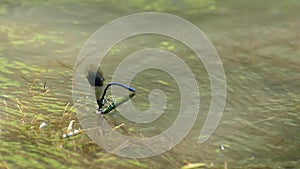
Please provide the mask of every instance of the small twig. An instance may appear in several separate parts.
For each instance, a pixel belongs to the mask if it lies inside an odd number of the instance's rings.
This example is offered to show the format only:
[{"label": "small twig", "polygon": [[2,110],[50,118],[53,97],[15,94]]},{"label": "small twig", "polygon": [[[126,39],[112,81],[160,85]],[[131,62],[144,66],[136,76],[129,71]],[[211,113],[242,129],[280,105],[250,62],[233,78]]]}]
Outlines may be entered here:
[{"label": "small twig", "polygon": [[263,122],[267,121],[272,120],[286,113],[287,112],[283,112],[283,113],[273,116],[269,117],[265,119],[260,120],[252,122],[250,123],[254,124]]},{"label": "small twig", "polygon": [[228,164],[225,160],[224,162],[224,169],[227,169],[227,164]]},{"label": "small twig", "polygon": [[[22,103],[20,102],[18,98],[14,99],[17,101],[15,101],[17,104],[17,106],[20,111],[21,108],[22,112],[24,110],[29,110],[31,112],[41,116],[47,119],[49,119],[48,115],[49,116],[52,114],[47,115],[44,115],[32,109],[31,109]],[[13,100],[12,98],[11,100]]]},{"label": "small twig", "polygon": [[43,89],[43,93],[46,94],[48,93],[50,89],[46,87],[47,83],[47,81],[44,81]]},{"label": "small twig", "polygon": [[46,87],[47,81],[44,81],[44,86],[43,87],[45,91]]},{"label": "small twig", "polygon": [[117,152],[123,149],[128,146],[129,139],[128,139],[125,141],[117,147],[111,151],[112,153]]},{"label": "small twig", "polygon": [[63,116],[64,116],[66,112],[68,107],[70,104],[70,102],[68,102],[65,107],[63,112]]},{"label": "small twig", "polygon": [[5,169],[10,169],[5,160],[2,160],[2,163]]},{"label": "small twig", "polygon": [[58,61],[56,62],[67,68],[73,70],[73,67],[68,66],[68,65],[62,62],[57,59],[54,60]]},{"label": "small twig", "polygon": [[8,106],[7,108],[7,103],[3,98],[3,103],[5,106],[5,110],[7,110]]},{"label": "small twig", "polygon": [[[35,86],[35,83],[40,77],[41,76],[44,69],[41,69],[38,74],[36,74],[34,79],[35,80],[31,81],[31,85],[29,87],[29,92],[33,97],[34,95],[32,92],[32,88],[34,84]],[[49,66],[47,63],[45,70],[48,72],[48,66]],[[27,79],[25,77],[22,78]],[[28,82],[28,79],[27,80]]]},{"label": "small twig", "polygon": [[22,78],[29,83],[33,83],[33,81],[31,81],[24,76],[21,76],[21,78]]},{"label": "small twig", "polygon": [[19,100],[17,97],[16,100],[17,104],[16,105],[20,112],[21,113],[23,113],[23,105]]}]

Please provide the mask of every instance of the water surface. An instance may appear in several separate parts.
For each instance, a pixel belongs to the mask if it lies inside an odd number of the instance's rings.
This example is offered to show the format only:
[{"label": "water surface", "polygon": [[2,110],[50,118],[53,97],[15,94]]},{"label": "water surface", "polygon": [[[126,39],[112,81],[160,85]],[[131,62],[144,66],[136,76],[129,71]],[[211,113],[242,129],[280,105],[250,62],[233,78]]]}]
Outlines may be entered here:
[{"label": "water surface", "polygon": [[[206,163],[213,168],[224,168],[225,163],[230,168],[296,168],[300,166],[300,139],[299,130],[300,90],[299,86],[300,60],[300,34],[299,11],[300,3],[296,1],[235,1],[231,0],[200,4],[192,4],[175,1],[171,4],[152,2],[130,3],[126,6],[115,1],[67,1],[62,2],[48,1],[44,2],[34,1],[5,1],[0,3],[0,68],[1,72],[0,85],[1,118],[0,123],[1,159],[1,168],[181,168],[185,161]],[[204,144],[197,144],[197,139],[209,108],[210,100],[210,86],[207,73],[203,65],[185,45],[169,38],[153,35],[134,37],[118,44],[108,53],[103,69],[108,81],[119,61],[131,53],[145,47],[155,47],[172,51],[181,57],[193,71],[200,87],[201,101],[200,113],[195,125],[188,137],[167,153],[154,157],[142,159],[129,159],[116,156],[104,151],[84,133],[63,140],[62,136],[71,120],[75,120],[75,128],[80,128],[73,105],[71,89],[74,64],[81,48],[87,39],[100,27],[116,18],[129,14],[144,11],[152,11],[167,12],[184,18],[196,25],[209,37],[216,48],[224,65],[227,81],[227,102],[221,123],[211,139]],[[153,124],[144,125],[131,123],[117,116],[107,117],[114,126],[125,122],[125,127],[119,130],[124,134],[140,137],[149,137],[166,130],[176,117],[179,106],[178,87],[174,80],[163,71],[149,70],[139,74],[132,83],[139,91],[133,101],[137,108],[143,110],[149,108],[148,95],[150,91],[156,88],[163,90],[168,98],[168,103],[165,114]],[[39,126],[43,121],[48,125],[40,131]],[[148,135],[142,135],[146,129]],[[221,145],[226,148],[220,151]]]}]

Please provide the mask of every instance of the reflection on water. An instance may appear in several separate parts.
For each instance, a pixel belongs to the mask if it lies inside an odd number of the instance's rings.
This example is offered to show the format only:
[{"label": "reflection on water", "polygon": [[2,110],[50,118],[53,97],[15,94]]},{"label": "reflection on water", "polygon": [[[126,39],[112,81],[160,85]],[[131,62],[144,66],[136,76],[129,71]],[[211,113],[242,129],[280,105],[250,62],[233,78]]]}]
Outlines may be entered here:
[{"label": "reflection on water", "polygon": [[[295,168],[300,165],[298,148],[300,144],[299,126],[300,92],[299,83],[300,61],[300,44],[299,1],[284,2],[268,0],[263,2],[226,0],[226,3],[218,1],[208,4],[193,5],[176,1],[172,4],[162,4],[160,8],[157,3],[131,4],[126,8],[114,1],[84,2],[86,1],[44,2],[31,1],[25,2],[0,2],[0,68],[1,72],[0,83],[1,88],[0,95],[1,112],[0,116],[1,168],[46,168],[82,168],[87,166],[91,168],[165,168],[179,168],[184,165],[183,160],[205,163],[221,169],[226,162],[229,169],[245,166],[260,168]],[[180,56],[190,67],[197,78],[201,96],[201,106],[196,125],[185,140],[168,152],[159,156],[145,159],[129,159],[117,157],[106,152],[99,147],[83,133],[66,139],[61,138],[71,119],[77,120],[71,98],[72,69],[80,49],[88,37],[99,28],[108,22],[121,16],[132,13],[132,9],[136,12],[154,10],[171,13],[185,18],[201,28],[213,42],[223,62],[227,79],[227,102],[222,122],[210,140],[203,145],[196,142],[210,105],[210,84],[204,66],[186,46],[174,40],[158,36],[147,36],[135,37],[119,43],[109,52],[103,63],[108,82],[117,63],[132,52],[147,47],[159,48],[169,50]],[[148,70],[138,75],[134,80],[133,84],[138,91],[136,97],[132,100],[137,109],[145,110],[149,108],[148,95],[151,90],[159,88],[165,92],[168,99],[165,114],[153,124],[137,124],[124,120],[117,112],[107,117],[112,126],[127,123],[117,130],[124,134],[140,137],[149,137],[166,130],[176,117],[179,107],[178,87],[173,79],[165,73],[155,70]],[[39,125],[46,121],[46,126],[40,130]],[[81,127],[76,121],[74,128]],[[143,135],[146,131],[150,135]]]}]

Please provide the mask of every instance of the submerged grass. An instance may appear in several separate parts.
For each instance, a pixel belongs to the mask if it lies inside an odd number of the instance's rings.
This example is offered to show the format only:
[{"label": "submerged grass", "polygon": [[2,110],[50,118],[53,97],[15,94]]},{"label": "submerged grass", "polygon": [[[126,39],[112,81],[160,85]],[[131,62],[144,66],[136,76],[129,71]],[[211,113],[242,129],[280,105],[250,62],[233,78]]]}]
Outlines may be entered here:
[{"label": "submerged grass", "polygon": [[[2,74],[10,80],[0,84],[1,89],[1,96],[0,135],[1,144],[0,149],[1,158],[0,168],[43,168],[47,167],[54,168],[84,168],[94,166],[100,166],[104,165],[109,166],[113,163],[118,166],[122,166],[127,168],[136,167],[145,167],[145,165],[133,160],[124,159],[120,159],[116,156],[104,153],[102,149],[88,138],[83,132],[68,138],[63,138],[62,135],[66,132],[68,125],[71,120],[75,120],[74,128],[79,129],[80,127],[77,120],[74,106],[71,102],[69,97],[71,93],[69,78],[55,84],[59,86],[48,86],[43,79],[47,79],[49,71],[44,68],[29,68],[29,65],[15,61],[10,62],[4,58],[0,58],[3,63],[1,69],[6,71]],[[28,70],[28,74],[23,72],[22,76],[27,78],[13,79],[9,78],[10,73],[21,70]],[[8,81],[25,81],[20,87],[16,86],[12,89]],[[60,72],[50,71],[52,76],[59,76],[54,73],[60,74]],[[44,122],[46,126],[42,127],[39,126]],[[94,160],[92,164],[90,160]]]}]

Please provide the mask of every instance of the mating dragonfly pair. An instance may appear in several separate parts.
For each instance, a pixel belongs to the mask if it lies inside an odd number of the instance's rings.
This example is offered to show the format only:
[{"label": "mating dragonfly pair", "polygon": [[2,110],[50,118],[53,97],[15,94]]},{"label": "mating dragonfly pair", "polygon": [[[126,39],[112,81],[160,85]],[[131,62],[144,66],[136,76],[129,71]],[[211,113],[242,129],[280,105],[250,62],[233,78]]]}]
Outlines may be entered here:
[{"label": "mating dragonfly pair", "polygon": [[[96,99],[98,106],[99,106],[97,111],[95,112],[98,114],[106,114],[110,112],[120,105],[124,103],[134,96],[135,94],[135,89],[131,87],[121,83],[115,82],[108,83],[102,93],[102,90],[104,83],[105,80],[103,76],[103,73],[100,68],[96,69],[92,66],[88,71],[87,79],[88,79],[90,85],[94,87],[95,87],[95,91]],[[128,96],[129,97],[124,97],[119,100],[114,100],[114,98],[109,98],[111,97],[106,96],[108,88],[112,86],[118,86],[123,88],[131,92]]]}]

